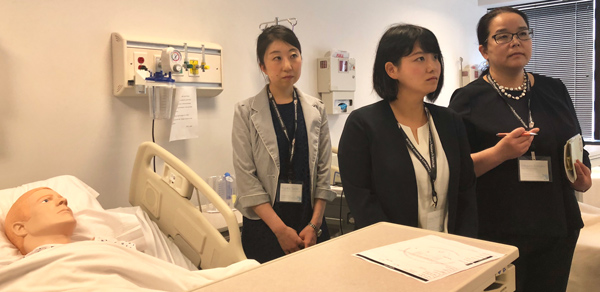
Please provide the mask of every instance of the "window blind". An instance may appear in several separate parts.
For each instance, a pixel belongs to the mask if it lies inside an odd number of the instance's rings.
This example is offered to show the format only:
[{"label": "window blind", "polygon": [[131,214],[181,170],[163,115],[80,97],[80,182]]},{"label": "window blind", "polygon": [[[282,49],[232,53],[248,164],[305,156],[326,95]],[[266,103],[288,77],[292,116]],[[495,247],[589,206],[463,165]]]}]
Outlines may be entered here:
[{"label": "window blind", "polygon": [[588,140],[593,139],[594,123],[594,24],[594,4],[592,0],[581,0],[577,1],[547,1],[513,7],[524,12],[528,17],[530,25],[534,32],[532,58],[526,67],[527,71],[561,79],[566,86],[570,94],[581,126],[584,139]]}]

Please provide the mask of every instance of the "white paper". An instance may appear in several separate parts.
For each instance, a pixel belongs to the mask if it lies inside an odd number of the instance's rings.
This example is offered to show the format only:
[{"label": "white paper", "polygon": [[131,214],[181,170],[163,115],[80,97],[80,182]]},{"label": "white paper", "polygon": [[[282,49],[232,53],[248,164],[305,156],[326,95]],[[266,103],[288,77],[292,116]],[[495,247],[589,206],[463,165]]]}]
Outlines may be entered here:
[{"label": "white paper", "polygon": [[412,239],[376,248],[355,254],[358,257],[400,273],[426,283],[443,278],[450,275],[497,259],[505,255],[446,239],[433,235],[429,235],[423,237]]},{"label": "white paper", "polygon": [[567,141],[564,147],[564,160],[565,170],[568,178],[571,183],[575,182],[577,178],[577,174],[575,170],[575,164],[577,160],[583,161],[583,139],[579,133],[571,138]]},{"label": "white paper", "polygon": [[172,121],[169,141],[181,140],[195,138],[199,138],[198,114],[197,110],[196,89],[193,87],[177,87],[176,89],[175,96],[176,110]]}]

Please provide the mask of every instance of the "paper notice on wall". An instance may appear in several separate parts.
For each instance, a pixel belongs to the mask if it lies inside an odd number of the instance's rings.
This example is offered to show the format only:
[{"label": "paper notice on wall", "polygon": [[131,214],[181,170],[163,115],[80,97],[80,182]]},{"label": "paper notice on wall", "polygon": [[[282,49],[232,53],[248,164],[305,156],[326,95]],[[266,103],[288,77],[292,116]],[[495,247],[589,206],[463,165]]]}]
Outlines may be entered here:
[{"label": "paper notice on wall", "polygon": [[198,138],[199,134],[197,103],[196,94],[196,89],[193,87],[176,87],[175,97],[176,109],[172,121],[169,141],[183,140],[185,139]]}]

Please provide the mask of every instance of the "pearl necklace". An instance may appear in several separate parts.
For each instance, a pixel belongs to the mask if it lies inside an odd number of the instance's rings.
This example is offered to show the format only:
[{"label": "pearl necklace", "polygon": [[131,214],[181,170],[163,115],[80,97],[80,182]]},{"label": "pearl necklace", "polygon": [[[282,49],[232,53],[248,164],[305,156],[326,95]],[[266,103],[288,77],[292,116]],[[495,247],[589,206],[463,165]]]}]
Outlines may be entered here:
[{"label": "pearl necklace", "polygon": [[[527,74],[524,70],[523,80],[523,84],[520,86],[515,88],[511,87],[505,87],[501,85],[499,85],[491,75],[491,74],[488,75],[498,90],[508,98],[518,100],[525,96],[527,91],[527,79],[528,79],[526,75]],[[522,93],[518,96],[514,96],[507,92],[506,93],[507,90],[512,91],[517,91],[522,90]]]}]

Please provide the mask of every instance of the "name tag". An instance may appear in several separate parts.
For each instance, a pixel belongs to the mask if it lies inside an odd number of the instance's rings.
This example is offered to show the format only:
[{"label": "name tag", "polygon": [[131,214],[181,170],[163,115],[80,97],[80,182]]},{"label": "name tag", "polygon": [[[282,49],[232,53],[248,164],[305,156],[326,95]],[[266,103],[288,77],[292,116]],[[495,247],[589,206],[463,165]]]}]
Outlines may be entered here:
[{"label": "name tag", "polygon": [[280,183],[280,202],[297,203],[302,203],[302,184],[290,183]]},{"label": "name tag", "polygon": [[525,182],[550,182],[552,181],[550,165],[550,157],[541,156],[537,156],[533,160],[531,156],[523,156],[519,158],[519,177],[520,181]]}]

